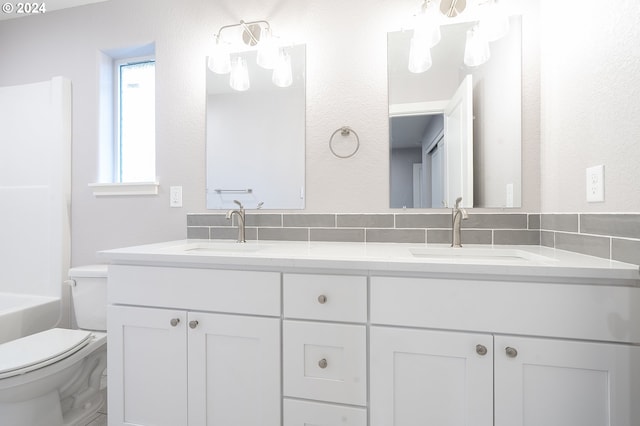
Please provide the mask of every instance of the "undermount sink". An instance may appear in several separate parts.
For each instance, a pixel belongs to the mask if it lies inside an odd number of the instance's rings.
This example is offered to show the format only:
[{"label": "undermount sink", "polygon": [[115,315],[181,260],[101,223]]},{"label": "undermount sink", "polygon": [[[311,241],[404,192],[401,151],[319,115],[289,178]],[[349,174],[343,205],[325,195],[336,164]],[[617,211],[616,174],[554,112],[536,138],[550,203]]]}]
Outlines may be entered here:
[{"label": "undermount sink", "polygon": [[537,262],[553,260],[550,258],[525,251],[517,249],[483,248],[468,248],[441,247],[437,248],[413,248],[409,250],[413,257],[443,261],[457,262],[508,263]]},{"label": "undermount sink", "polygon": [[204,254],[208,253],[215,254],[231,253],[235,254],[240,253],[250,253],[259,251],[265,249],[266,245],[259,245],[255,243],[239,243],[231,241],[226,242],[200,242],[190,243],[177,247],[172,247],[173,251],[177,251],[194,254]]}]

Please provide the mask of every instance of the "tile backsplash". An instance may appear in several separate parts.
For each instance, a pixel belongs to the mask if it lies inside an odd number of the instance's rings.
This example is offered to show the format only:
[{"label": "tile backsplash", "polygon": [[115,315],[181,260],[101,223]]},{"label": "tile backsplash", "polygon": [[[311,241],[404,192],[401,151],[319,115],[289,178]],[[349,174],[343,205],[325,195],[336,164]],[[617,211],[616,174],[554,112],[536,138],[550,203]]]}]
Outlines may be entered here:
[{"label": "tile backsplash", "polygon": [[[428,214],[414,213],[364,214],[311,214],[289,213],[278,214],[268,213],[246,213],[246,239],[252,240],[327,241],[350,242],[444,243],[451,243],[451,213]],[[463,222],[463,243],[472,244],[517,244],[540,245],[540,215],[523,213],[505,214],[474,214]],[[188,214],[187,219],[187,237],[199,239],[235,239],[238,231],[223,214]]]},{"label": "tile backsplash", "polygon": [[[601,214],[579,213],[545,214],[531,213],[473,213],[463,223],[463,243],[471,244],[518,245],[541,245],[640,265],[640,214]],[[447,244],[451,242],[451,215],[447,213],[324,214],[283,213],[246,213],[246,238],[250,240],[327,241],[350,242],[386,242]],[[191,239],[236,239],[237,233],[235,226],[223,213],[187,214],[187,237]]]}]

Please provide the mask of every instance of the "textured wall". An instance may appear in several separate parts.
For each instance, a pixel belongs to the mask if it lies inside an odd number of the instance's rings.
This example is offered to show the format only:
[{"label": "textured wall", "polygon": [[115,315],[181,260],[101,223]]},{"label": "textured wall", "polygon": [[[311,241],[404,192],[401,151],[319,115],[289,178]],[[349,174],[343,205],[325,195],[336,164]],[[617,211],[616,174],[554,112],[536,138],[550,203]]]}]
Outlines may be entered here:
[{"label": "textured wall", "polygon": [[[103,249],[186,237],[186,213],[205,213],[205,82],[204,61],[208,42],[220,26],[245,20],[268,19],[276,32],[298,42],[307,44],[307,127],[306,175],[307,212],[363,213],[389,212],[386,53],[386,32],[400,29],[420,6],[419,0],[182,0],[112,0],[82,7],[0,22],[0,86],[45,80],[54,75],[64,75],[73,81],[73,160],[72,265],[96,262],[95,251]],[[157,70],[157,173],[160,183],[160,195],[148,197],[95,198],[87,185],[98,180],[98,51],[146,44],[156,42]],[[539,212],[539,78],[536,0],[521,0],[523,12],[524,77],[523,88],[523,211]],[[343,125],[351,126],[360,134],[362,148],[354,158],[342,161],[333,157],[328,148],[328,139],[332,132]],[[184,208],[169,209],[168,188],[173,185],[184,186]]]},{"label": "textured wall", "polygon": [[[640,27],[638,23],[640,4],[637,0],[622,0],[615,3],[615,7],[595,0],[541,0],[541,19],[544,23],[541,40],[542,117],[541,150],[541,193],[542,212],[640,212],[640,118]],[[587,203],[585,168],[600,164],[605,165],[605,203]]]}]

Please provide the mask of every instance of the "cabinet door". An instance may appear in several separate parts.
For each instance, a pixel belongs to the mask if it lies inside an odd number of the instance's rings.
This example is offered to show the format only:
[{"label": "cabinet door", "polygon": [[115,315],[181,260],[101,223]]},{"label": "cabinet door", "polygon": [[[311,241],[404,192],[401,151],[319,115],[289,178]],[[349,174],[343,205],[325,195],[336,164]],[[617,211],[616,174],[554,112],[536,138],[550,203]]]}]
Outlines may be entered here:
[{"label": "cabinet door", "polygon": [[371,347],[370,408],[371,426],[410,426],[427,425],[450,426],[493,426],[493,337],[489,335],[379,327],[371,327],[370,335]]},{"label": "cabinet door", "polygon": [[123,425],[145,425],[174,426],[187,424],[187,367],[186,312],[161,309],[109,306],[108,311],[108,368],[109,422],[110,426]]},{"label": "cabinet door", "polygon": [[569,425],[592,426],[636,426],[640,420],[638,408],[640,389],[638,370],[640,366],[640,348],[624,345],[495,336],[495,426],[565,426]]},{"label": "cabinet door", "polygon": [[307,426],[311,425],[334,426],[367,426],[367,420],[366,409],[342,405],[335,405],[310,401],[294,400],[285,398],[283,402],[284,410],[284,426]]},{"label": "cabinet door", "polygon": [[189,312],[189,426],[271,426],[281,424],[280,318],[265,318]]}]

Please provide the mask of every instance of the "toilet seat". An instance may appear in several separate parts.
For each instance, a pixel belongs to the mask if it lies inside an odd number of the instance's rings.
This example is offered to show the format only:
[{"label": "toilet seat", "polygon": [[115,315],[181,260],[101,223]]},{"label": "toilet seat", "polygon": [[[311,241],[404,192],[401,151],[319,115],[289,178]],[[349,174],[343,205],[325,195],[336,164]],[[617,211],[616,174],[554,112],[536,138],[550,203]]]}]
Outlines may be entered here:
[{"label": "toilet seat", "polygon": [[20,375],[46,366],[65,358],[78,351],[90,343],[92,339],[92,332],[84,330],[75,330],[55,328],[8,342],[0,345],[0,379]]}]

